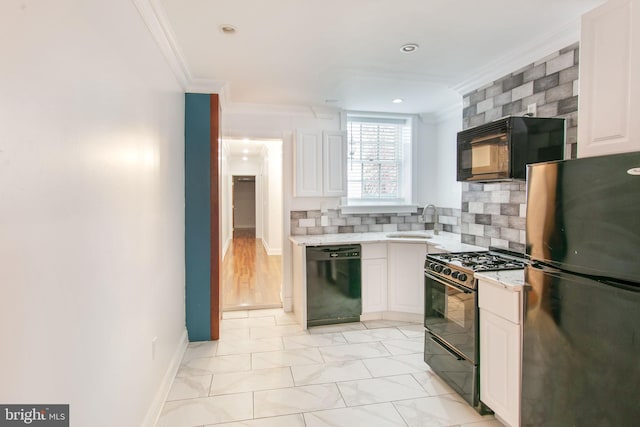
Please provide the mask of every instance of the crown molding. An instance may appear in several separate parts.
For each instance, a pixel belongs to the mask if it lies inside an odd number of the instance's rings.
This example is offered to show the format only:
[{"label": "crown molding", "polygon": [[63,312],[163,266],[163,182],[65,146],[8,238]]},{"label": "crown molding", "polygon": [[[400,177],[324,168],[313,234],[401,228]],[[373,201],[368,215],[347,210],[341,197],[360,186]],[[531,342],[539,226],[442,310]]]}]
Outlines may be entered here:
[{"label": "crown molding", "polygon": [[192,81],[190,70],[177,44],[172,30],[163,8],[158,0],[132,0],[143,20],[174,74],[182,88],[186,90]]},{"label": "crown molding", "polygon": [[518,48],[509,52],[496,60],[489,63],[475,71],[473,76],[452,87],[452,88],[463,96],[479,88],[511,73],[516,70],[535,62],[580,40],[580,23],[579,19],[575,19],[557,31],[545,34]]}]

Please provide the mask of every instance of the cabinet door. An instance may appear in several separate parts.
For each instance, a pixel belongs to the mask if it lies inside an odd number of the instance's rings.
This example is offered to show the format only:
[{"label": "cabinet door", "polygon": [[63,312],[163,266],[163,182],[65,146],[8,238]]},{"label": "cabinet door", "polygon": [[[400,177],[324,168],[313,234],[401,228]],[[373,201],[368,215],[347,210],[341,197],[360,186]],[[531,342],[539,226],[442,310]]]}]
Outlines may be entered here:
[{"label": "cabinet door", "polygon": [[322,158],[323,154],[322,141],[322,131],[298,131],[296,134],[295,146],[294,167],[295,173],[294,196],[299,197],[319,197],[323,196],[323,189]]},{"label": "cabinet door", "polygon": [[346,196],[347,192],[347,147],[346,138],[343,132],[337,131],[330,132],[326,130],[323,134],[323,172],[324,178],[323,182],[324,186],[324,196],[329,197],[337,197]]},{"label": "cabinet door", "polygon": [[388,243],[388,279],[387,283],[388,291],[388,305],[390,311],[412,313],[424,315],[424,264],[427,248],[426,244],[396,243]]},{"label": "cabinet door", "polygon": [[637,118],[640,113],[640,82],[637,77],[640,71],[640,5],[636,0],[617,0],[608,2],[582,16],[580,52],[580,75],[578,139],[578,157],[584,157],[640,150],[640,122]]},{"label": "cabinet door", "polygon": [[382,312],[387,310],[387,260],[383,258],[377,259],[362,259],[362,313]]},{"label": "cabinet door", "polygon": [[513,427],[519,426],[520,398],[520,325],[512,323],[484,309],[480,309],[480,399],[507,423]]}]

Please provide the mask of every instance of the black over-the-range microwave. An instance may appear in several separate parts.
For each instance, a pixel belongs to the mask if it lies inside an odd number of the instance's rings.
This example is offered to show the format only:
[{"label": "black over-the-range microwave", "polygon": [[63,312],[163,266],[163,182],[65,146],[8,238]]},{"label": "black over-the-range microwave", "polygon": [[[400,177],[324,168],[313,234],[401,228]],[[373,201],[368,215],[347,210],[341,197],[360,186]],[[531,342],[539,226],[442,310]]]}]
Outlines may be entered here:
[{"label": "black over-the-range microwave", "polygon": [[457,134],[457,181],[481,182],[517,179],[526,180],[526,168],[527,164],[563,159],[565,147],[565,120],[560,118],[549,118],[519,117],[510,116],[495,121],[462,131]]}]

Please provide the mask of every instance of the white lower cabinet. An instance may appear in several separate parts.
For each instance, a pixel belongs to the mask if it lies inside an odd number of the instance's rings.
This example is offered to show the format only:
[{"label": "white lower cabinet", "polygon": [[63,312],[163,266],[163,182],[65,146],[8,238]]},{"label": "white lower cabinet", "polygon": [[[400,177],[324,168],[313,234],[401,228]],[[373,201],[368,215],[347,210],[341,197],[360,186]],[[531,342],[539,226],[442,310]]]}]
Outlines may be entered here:
[{"label": "white lower cabinet", "polygon": [[410,313],[424,315],[424,264],[427,251],[427,244],[405,243],[388,243],[388,311]]},{"label": "white lower cabinet", "polygon": [[480,311],[479,315],[480,357],[480,400],[494,411],[499,418],[510,426],[515,427],[520,426],[521,350],[522,324],[521,318],[522,292],[508,290],[480,280],[478,287],[478,294]]},{"label": "white lower cabinet", "polygon": [[362,259],[361,263],[362,291],[362,314],[369,313],[382,312],[387,310],[387,247],[386,243],[374,243],[372,244],[362,244],[361,249],[361,255]]}]

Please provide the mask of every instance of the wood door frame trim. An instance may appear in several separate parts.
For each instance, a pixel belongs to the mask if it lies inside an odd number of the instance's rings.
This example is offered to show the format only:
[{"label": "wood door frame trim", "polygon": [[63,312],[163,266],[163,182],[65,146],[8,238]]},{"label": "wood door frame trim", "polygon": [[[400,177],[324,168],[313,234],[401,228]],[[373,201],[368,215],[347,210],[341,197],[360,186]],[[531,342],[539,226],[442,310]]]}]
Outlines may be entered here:
[{"label": "wood door frame trim", "polygon": [[210,94],[210,183],[210,240],[211,244],[210,265],[210,326],[211,340],[218,340],[220,336],[221,302],[220,293],[220,276],[221,271],[220,246],[221,246],[220,237],[220,158],[219,154],[220,134],[221,129],[220,124],[220,106],[218,94]]}]

